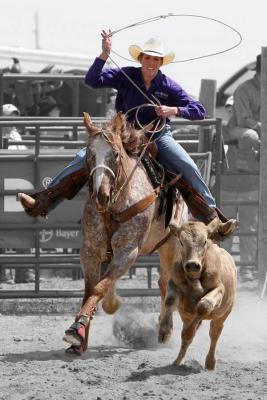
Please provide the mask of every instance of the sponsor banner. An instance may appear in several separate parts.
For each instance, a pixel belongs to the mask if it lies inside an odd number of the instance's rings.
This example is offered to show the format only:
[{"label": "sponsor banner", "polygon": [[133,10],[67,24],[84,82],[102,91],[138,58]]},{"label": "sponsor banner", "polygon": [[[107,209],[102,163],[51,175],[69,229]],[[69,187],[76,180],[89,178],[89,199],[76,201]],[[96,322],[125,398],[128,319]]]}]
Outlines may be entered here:
[{"label": "sponsor banner", "polygon": [[[86,188],[82,189],[71,201],[64,200],[52,211],[49,214],[48,220],[41,218],[35,219],[27,216],[15,195],[6,195],[5,191],[15,190],[16,192],[23,191],[33,191],[47,186],[53,176],[65,167],[68,162],[73,158],[74,154],[73,149],[70,157],[70,151],[66,151],[66,159],[62,159],[65,150],[60,150],[61,159],[47,159],[40,157],[38,161],[38,165],[30,158],[20,156],[20,157],[1,158],[5,150],[1,150],[0,153],[0,248],[4,248],[11,247],[16,248],[35,247],[35,230],[21,229],[24,224],[36,226],[36,220],[44,226],[39,235],[40,245],[42,248],[61,247],[80,247],[80,234],[79,229],[80,221],[86,194]],[[38,167],[40,178],[39,182],[35,183],[35,178]],[[62,224],[66,225],[68,224],[78,226],[74,228],[62,228]],[[3,226],[7,224],[10,227],[15,226],[12,230],[5,230]],[[55,229],[46,228],[46,225],[58,225]]]},{"label": "sponsor banner", "polygon": [[[44,249],[53,248],[79,248],[81,244],[81,235],[79,229],[67,229],[63,228],[49,229],[44,228],[39,231],[39,238],[40,248]],[[7,230],[9,231],[0,230],[0,248],[14,248],[18,249],[25,248],[34,248],[36,244],[35,239],[35,231],[23,230],[19,231],[13,230],[15,231]]]}]

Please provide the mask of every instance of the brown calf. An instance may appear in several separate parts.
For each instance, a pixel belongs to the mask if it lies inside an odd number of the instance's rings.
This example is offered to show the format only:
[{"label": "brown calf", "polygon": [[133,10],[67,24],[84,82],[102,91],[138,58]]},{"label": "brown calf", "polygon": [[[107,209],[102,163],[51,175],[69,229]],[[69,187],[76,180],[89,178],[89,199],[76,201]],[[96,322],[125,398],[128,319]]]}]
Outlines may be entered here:
[{"label": "brown calf", "polygon": [[166,342],[170,336],[173,324],[172,319],[172,314],[177,308],[183,322],[180,351],[173,364],[179,365],[183,362],[187,350],[193,339],[198,328],[203,320],[211,320],[209,333],[211,342],[204,366],[210,370],[214,369],[216,364],[215,351],[217,342],[223,328],[224,322],[231,311],[234,303],[236,288],[236,269],[234,261],[231,255],[214,243],[213,239],[216,235],[218,230],[218,221],[214,220],[207,226],[200,222],[188,222],[181,226],[171,223],[171,230],[178,237],[180,244],[179,258],[172,268],[169,281],[163,309],[160,317],[159,336],[159,342]]}]

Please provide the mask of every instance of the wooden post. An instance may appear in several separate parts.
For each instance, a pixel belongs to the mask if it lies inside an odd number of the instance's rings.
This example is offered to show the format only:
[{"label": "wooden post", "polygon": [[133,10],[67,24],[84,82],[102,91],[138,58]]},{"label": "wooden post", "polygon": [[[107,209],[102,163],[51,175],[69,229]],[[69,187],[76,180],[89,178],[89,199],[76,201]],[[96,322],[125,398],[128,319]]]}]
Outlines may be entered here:
[{"label": "wooden post", "polygon": [[[202,79],[201,82],[199,101],[202,103],[206,110],[206,117],[213,118],[215,117],[216,97],[216,91],[217,81],[209,79]],[[211,150],[212,132],[212,127],[200,127],[199,133],[199,137],[198,152],[205,152]]]},{"label": "wooden post", "polygon": [[267,47],[262,47],[261,64],[261,111],[260,115],[261,119],[261,137],[260,160],[259,190],[259,211],[258,234],[258,261],[259,283],[259,289],[262,290],[266,278],[267,268],[267,181],[266,177],[267,165]]}]

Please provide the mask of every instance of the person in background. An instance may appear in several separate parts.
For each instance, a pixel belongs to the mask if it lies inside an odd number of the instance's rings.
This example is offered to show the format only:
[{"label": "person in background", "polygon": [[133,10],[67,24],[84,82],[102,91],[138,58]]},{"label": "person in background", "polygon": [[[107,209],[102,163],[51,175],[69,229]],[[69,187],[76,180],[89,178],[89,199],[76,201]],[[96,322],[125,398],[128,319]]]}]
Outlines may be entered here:
[{"label": "person in background", "polygon": [[[132,58],[140,63],[141,67],[124,67],[124,74],[120,69],[110,68],[103,69],[112,47],[112,40],[110,35],[102,30],[102,51],[87,72],[84,83],[94,88],[113,88],[118,91],[115,104],[117,112],[128,113],[127,119],[130,123],[135,123],[135,112],[131,109],[148,102],[146,97],[141,93],[137,89],[125,76],[126,73],[136,85],[152,100],[155,95],[162,104],[154,108],[150,107],[144,108],[139,115],[140,123],[146,126],[159,117],[166,118],[167,124],[162,131],[156,134],[158,153],[158,161],[175,174],[182,172],[185,186],[179,188],[186,201],[193,216],[207,223],[216,218],[220,218],[228,224],[220,224],[219,229],[222,236],[227,236],[232,233],[236,225],[236,221],[226,219],[217,208],[214,199],[202,178],[197,166],[187,152],[176,142],[172,136],[169,119],[176,116],[190,120],[204,119],[205,111],[201,103],[189,96],[180,85],[162,73],[159,68],[173,61],[175,56],[172,52],[166,53],[161,42],[154,38],[146,42],[143,47],[135,45],[130,46],[129,51]],[[34,216],[43,215],[55,207],[62,198],[72,198],[87,180],[80,176],[84,174],[85,169],[86,149],[84,148],[79,152],[74,160],[61,172],[53,179],[46,192],[42,191],[29,196],[23,193],[17,194],[28,215]],[[176,183],[182,185],[182,179]],[[55,196],[54,191],[61,194]]]},{"label": "person in background", "polygon": [[228,118],[228,122],[231,116],[232,116],[233,110],[234,98],[233,96],[229,96],[226,100],[225,105],[225,109],[227,112]]},{"label": "person in background", "polygon": [[[17,128],[13,126],[14,127],[6,127],[2,128],[2,130],[3,138],[7,140],[8,142],[8,149],[15,150],[25,150],[27,146],[18,144],[15,145],[10,142],[14,141],[17,142],[22,141],[22,138]],[[4,104],[2,110],[2,115],[8,117],[20,116],[20,112],[19,110],[15,105],[11,104]]]},{"label": "person in background", "polygon": [[22,71],[19,59],[14,57],[13,59],[12,57],[13,63],[11,67],[10,70],[11,73],[21,73]]},{"label": "person in background", "polygon": [[[258,202],[258,196],[259,192],[257,175],[245,175],[241,178],[236,172],[249,173],[257,173],[259,169],[259,160],[258,153],[260,145],[260,135],[261,131],[260,114],[260,84],[261,56],[257,56],[255,69],[256,73],[253,78],[244,82],[236,89],[235,93],[226,100],[225,108],[229,116],[229,121],[227,125],[227,140],[224,142],[228,145],[227,156],[229,164],[229,174],[222,177],[221,190],[221,196],[223,200],[229,202],[233,201],[236,204],[229,204],[223,207],[224,212],[238,220],[240,234],[239,239],[239,248],[241,265],[239,271],[241,282],[252,282],[255,278],[255,266],[257,259],[257,238],[256,236],[258,224],[258,207],[254,204],[241,204],[245,201]],[[233,244],[233,236],[222,244],[225,249],[231,252]],[[245,232],[253,233],[250,236],[244,235]]]},{"label": "person in background", "polygon": [[228,127],[230,138],[238,140],[238,148],[239,170],[250,170],[250,163],[254,163],[255,160],[259,161],[259,154],[261,130],[260,113],[260,103],[261,97],[260,90],[261,68],[261,55],[259,54],[256,58],[255,73],[254,77],[240,84],[235,91],[233,97],[232,115],[231,116],[228,123]]},{"label": "person in background", "polygon": [[38,115],[41,116],[55,117],[59,117],[61,113],[61,110],[62,104],[56,101],[54,97],[50,96],[46,96],[41,99],[38,104]]}]

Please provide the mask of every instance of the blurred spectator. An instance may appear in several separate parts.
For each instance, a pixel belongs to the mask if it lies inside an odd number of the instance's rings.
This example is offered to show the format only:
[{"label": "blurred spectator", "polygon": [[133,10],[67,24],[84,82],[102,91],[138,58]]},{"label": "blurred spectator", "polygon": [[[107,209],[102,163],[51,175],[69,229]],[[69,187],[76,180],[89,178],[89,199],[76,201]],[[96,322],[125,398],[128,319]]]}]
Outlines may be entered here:
[{"label": "blurred spectator", "polygon": [[[235,204],[224,206],[223,211],[228,215],[237,219],[240,233],[239,240],[240,260],[243,265],[240,268],[240,277],[242,282],[252,281],[254,279],[255,265],[257,258],[257,244],[258,206],[251,204],[242,204],[245,200],[254,202],[258,200],[258,181],[256,177],[252,175],[246,175],[242,178],[237,175],[231,175],[231,172],[243,171],[248,173],[259,170],[259,165],[258,152],[260,144],[260,133],[261,129],[260,116],[260,56],[257,56],[256,69],[256,74],[253,78],[241,84],[236,90],[234,94],[226,100],[225,107],[229,115],[228,131],[230,140],[228,143],[228,149],[227,153],[230,169],[230,174],[223,176],[221,196],[224,201],[234,201]],[[229,251],[231,251],[234,236],[222,244]],[[247,232],[254,234],[251,236],[241,235]]]},{"label": "blurred spectator", "polygon": [[11,67],[10,70],[11,73],[21,73],[22,71],[21,72],[21,67],[19,59],[14,57],[13,59],[12,57],[13,63]]},{"label": "blurred spectator", "polygon": [[[22,141],[21,135],[20,134],[16,127],[4,127],[3,129],[2,127],[3,138],[8,139],[8,143],[10,141],[14,141],[19,142],[17,141]],[[3,117],[4,116],[12,117],[16,116],[20,116],[20,112],[17,107],[12,104],[4,104],[2,110]],[[8,149],[17,150],[25,150],[27,146],[23,145],[16,145],[8,144]]]},{"label": "blurred spectator", "polygon": [[113,89],[111,89],[110,92],[108,99],[106,110],[106,117],[109,119],[113,118],[115,115],[116,114],[115,103],[117,95],[117,90]]},{"label": "blurred spectator", "polygon": [[249,163],[258,160],[261,130],[260,113],[260,89],[261,55],[258,55],[256,59],[255,73],[254,77],[240,84],[234,92],[233,101],[233,111],[228,124],[230,138],[238,140],[239,170],[250,170],[250,166]]},{"label": "blurred spectator", "polygon": [[233,96],[229,96],[226,101],[225,104],[225,109],[227,112],[229,118],[230,118],[233,112],[234,97]]},{"label": "blurred spectator", "polygon": [[54,97],[50,96],[48,96],[41,99],[38,105],[39,109],[38,115],[40,116],[59,117],[61,113],[61,110],[62,104],[57,102]]}]

